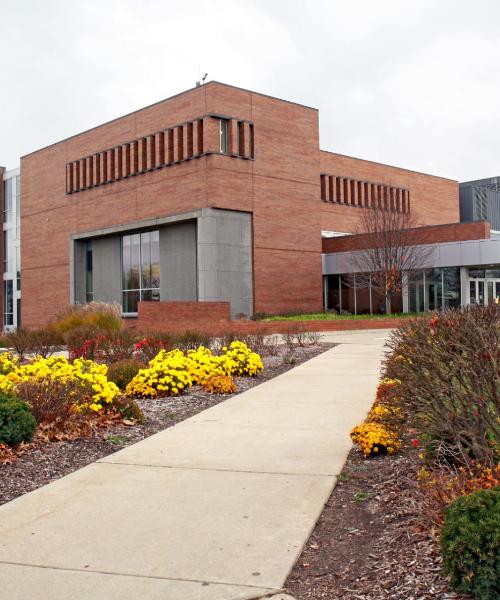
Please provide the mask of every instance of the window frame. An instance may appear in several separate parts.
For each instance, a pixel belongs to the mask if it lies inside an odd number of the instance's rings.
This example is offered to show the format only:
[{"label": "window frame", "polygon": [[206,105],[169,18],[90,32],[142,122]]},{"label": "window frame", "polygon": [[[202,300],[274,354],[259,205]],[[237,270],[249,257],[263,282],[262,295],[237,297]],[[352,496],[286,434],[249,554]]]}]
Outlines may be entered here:
[{"label": "window frame", "polygon": [[[159,243],[159,229],[131,232],[121,236],[121,299],[122,315],[125,317],[137,317],[138,311],[125,311],[125,295],[131,293],[138,293],[138,301],[160,301],[161,285],[161,273]],[[139,278],[138,287],[128,288],[125,279],[124,250],[124,238],[131,238],[137,234],[139,237]],[[152,241],[157,243],[158,254],[156,258],[159,271],[158,274],[158,286],[144,287],[144,277],[143,237],[147,234],[149,234],[148,246],[149,250],[149,256],[150,282],[153,283],[153,264],[152,247]],[[146,293],[153,295],[156,293],[157,297],[153,297],[148,300],[143,298]],[[153,240],[150,238],[153,234],[157,239]],[[128,270],[132,269],[130,264]]]}]

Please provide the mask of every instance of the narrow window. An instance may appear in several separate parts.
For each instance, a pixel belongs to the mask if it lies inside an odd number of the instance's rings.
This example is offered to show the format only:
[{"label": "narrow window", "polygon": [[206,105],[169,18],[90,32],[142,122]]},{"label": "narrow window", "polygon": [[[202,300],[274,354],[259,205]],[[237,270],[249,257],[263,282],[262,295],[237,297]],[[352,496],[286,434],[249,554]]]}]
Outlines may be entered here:
[{"label": "narrow window", "polygon": [[254,138],[254,125],[250,123],[249,127],[250,143],[250,158],[254,158],[255,143]]},{"label": "narrow window", "polygon": [[[238,125],[238,153],[240,157],[244,157],[245,155],[245,133],[244,122],[239,120]],[[226,130],[227,132],[227,127]],[[226,137],[227,139],[227,134]]]},{"label": "narrow window", "polygon": [[322,174],[320,175],[321,193],[321,200],[326,201],[326,175]]},{"label": "narrow window", "polygon": [[187,123],[187,154],[186,158],[192,158],[193,156],[193,124],[194,123],[191,122]]},{"label": "narrow window", "polygon": [[85,243],[85,274],[86,296],[86,302],[93,302],[93,260],[92,241],[88,239]]},{"label": "narrow window", "polygon": [[227,119],[220,119],[219,123],[220,145],[220,153],[228,153],[228,123]]},{"label": "narrow window", "polygon": [[203,154],[203,119],[199,119],[201,120],[198,120],[198,146],[197,150],[199,155]]}]

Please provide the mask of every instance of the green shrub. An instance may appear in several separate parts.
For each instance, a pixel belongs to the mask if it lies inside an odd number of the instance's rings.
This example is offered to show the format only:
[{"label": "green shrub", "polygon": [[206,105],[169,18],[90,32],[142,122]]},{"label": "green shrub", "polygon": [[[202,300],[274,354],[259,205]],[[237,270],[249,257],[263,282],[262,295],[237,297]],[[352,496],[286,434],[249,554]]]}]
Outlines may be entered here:
[{"label": "green shrub", "polygon": [[108,368],[108,380],[113,381],[120,389],[124,390],[129,382],[133,379],[140,369],[145,368],[146,365],[141,361],[134,359],[123,359],[110,364]]},{"label": "green shrub", "polygon": [[446,574],[450,576],[452,586],[457,590],[471,593],[480,600],[495,600],[500,598],[500,487],[487,490],[481,490],[453,501],[445,510],[445,520],[441,535],[441,544]]},{"label": "green shrub", "polygon": [[18,399],[2,396],[0,399],[0,443],[12,446],[16,445],[22,442],[30,442],[36,429],[36,421],[28,405]]}]

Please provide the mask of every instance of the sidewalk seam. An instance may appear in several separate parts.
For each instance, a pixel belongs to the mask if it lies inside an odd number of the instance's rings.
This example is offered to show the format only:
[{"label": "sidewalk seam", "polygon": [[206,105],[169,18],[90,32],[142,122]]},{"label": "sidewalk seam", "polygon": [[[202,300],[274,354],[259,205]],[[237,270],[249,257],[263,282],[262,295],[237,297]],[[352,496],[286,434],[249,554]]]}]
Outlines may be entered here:
[{"label": "sidewalk seam", "polygon": [[42,565],[9,561],[4,561],[0,560],[0,564],[15,566],[35,568],[66,572],[89,573],[121,577],[128,577],[142,579],[151,579],[163,581],[173,581],[214,585],[229,586],[233,586],[266,591],[271,590],[281,591],[282,588],[277,588],[273,586],[261,585],[263,586],[240,583],[220,581],[211,581],[204,579],[176,578],[177,577],[165,577],[154,575],[144,575],[118,572],[77,568],[72,568]]}]

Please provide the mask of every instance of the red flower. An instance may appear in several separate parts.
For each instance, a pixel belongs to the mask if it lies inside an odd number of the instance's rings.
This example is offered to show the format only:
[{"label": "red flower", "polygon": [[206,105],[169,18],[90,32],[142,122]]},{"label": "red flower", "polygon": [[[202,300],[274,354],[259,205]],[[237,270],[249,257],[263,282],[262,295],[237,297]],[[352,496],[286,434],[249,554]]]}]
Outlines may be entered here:
[{"label": "red flower", "polygon": [[418,448],[420,446],[420,442],[417,438],[411,440],[411,443],[413,447]]}]

